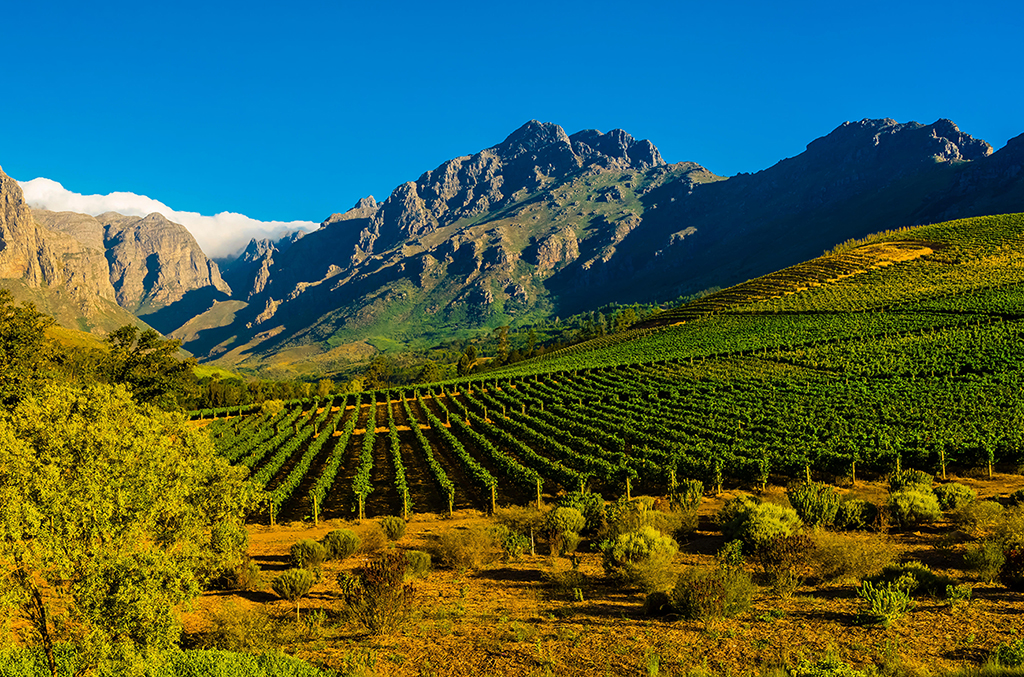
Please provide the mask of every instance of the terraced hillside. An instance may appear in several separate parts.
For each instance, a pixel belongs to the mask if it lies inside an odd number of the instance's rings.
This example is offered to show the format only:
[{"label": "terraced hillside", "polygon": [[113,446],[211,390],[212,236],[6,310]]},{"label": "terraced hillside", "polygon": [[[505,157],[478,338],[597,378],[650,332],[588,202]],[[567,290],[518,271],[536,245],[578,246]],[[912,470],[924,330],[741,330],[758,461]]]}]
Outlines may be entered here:
[{"label": "terraced hillside", "polygon": [[881,234],[821,258],[727,289],[656,317],[645,326],[579,345],[487,374],[486,378],[292,404],[276,415],[236,416],[237,410],[196,412],[196,418],[222,416],[210,425],[222,453],[251,467],[278,514],[347,516],[363,511],[373,515],[529,502],[541,495],[588,486],[610,498],[639,490],[661,492],[683,477],[701,479],[707,486],[760,485],[780,477],[879,473],[910,466],[943,474],[947,467],[1017,467],[1024,459],[1024,410],[1020,395],[1024,377],[1024,214],[962,220]]}]

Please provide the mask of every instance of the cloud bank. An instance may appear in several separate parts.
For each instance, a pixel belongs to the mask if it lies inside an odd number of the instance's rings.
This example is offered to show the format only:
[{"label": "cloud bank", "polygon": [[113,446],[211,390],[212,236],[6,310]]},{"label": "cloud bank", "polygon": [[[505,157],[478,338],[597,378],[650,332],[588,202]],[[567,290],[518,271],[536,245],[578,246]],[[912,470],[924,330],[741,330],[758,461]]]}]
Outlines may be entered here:
[{"label": "cloud bank", "polygon": [[318,228],[319,224],[307,221],[259,221],[241,214],[224,212],[211,216],[173,210],[164,204],[149,197],[128,192],[115,192],[105,195],[84,195],[67,190],[58,182],[42,177],[19,183],[29,207],[54,211],[69,211],[96,216],[110,211],[130,216],[144,216],[156,212],[187,228],[207,255],[216,258],[237,255],[253,237],[277,239],[297,229],[308,232]]}]

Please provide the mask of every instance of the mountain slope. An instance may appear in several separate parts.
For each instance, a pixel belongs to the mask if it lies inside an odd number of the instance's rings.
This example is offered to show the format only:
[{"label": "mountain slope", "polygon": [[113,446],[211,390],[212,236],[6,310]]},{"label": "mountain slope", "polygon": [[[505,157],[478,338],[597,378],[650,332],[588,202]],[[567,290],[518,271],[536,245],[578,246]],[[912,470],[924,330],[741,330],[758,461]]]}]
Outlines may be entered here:
[{"label": "mountain slope", "polygon": [[348,211],[330,216],[319,229],[283,251],[257,248],[247,254],[244,308],[234,308],[234,320],[192,333],[189,349],[212,358],[231,352],[231,360],[254,364],[276,352],[306,345],[322,350],[376,337],[415,345],[507,324],[523,324],[598,307],[609,302],[660,301],[714,286],[726,286],[804,260],[847,239],[884,229],[992,210],[1024,210],[1021,143],[1016,140],[998,153],[944,119],[928,125],[883,119],[847,123],[809,144],[806,151],[756,174],[722,178],[693,163],[666,164],[654,145],[617,130],[604,134],[590,129],[570,136],[555,124],[531,121],[492,148],[452,160],[395,189],[383,203],[366,197]]}]

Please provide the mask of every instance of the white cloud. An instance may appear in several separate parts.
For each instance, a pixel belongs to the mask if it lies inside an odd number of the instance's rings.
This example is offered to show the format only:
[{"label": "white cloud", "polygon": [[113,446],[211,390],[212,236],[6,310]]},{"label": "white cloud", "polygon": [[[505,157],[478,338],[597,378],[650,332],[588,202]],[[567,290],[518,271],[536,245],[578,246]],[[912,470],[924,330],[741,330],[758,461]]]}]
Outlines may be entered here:
[{"label": "white cloud", "polygon": [[69,211],[96,216],[109,211],[131,216],[144,216],[156,212],[188,229],[206,254],[211,257],[222,257],[238,253],[253,237],[277,239],[295,230],[311,231],[318,228],[319,224],[306,221],[259,221],[241,214],[224,211],[211,217],[192,212],[179,212],[154,199],[128,192],[115,192],[105,195],[83,195],[67,190],[58,182],[43,177],[24,182],[19,182],[24,193],[26,203],[35,208],[56,211]]}]

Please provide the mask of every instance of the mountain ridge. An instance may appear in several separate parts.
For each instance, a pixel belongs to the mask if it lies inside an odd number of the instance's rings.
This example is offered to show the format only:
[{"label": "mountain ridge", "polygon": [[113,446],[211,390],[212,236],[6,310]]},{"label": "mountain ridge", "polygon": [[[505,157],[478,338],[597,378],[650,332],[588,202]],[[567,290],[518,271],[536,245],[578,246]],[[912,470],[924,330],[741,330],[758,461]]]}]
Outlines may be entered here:
[{"label": "mountain ridge", "polygon": [[[186,347],[205,359],[257,365],[275,353],[305,346],[324,351],[367,339],[410,345],[512,324],[523,325],[616,302],[662,301],[714,286],[726,286],[805,260],[843,241],[890,228],[982,214],[1024,211],[1024,134],[997,151],[944,118],[929,125],[885,119],[850,121],[808,144],[804,152],[755,173],[722,178],[693,162],[667,164],[654,144],[620,131],[582,130],[571,135],[554,123],[530,120],[494,146],[447,161],[398,186],[381,202],[367,195],[347,210],[329,215],[312,234],[275,241],[254,239],[238,258],[215,264],[159,230],[171,227],[154,217],[149,223],[105,214],[102,236],[117,300],[168,334],[188,324]],[[53,229],[95,252],[101,233],[79,217],[40,217]],[[230,312],[216,302],[231,300]]]}]

